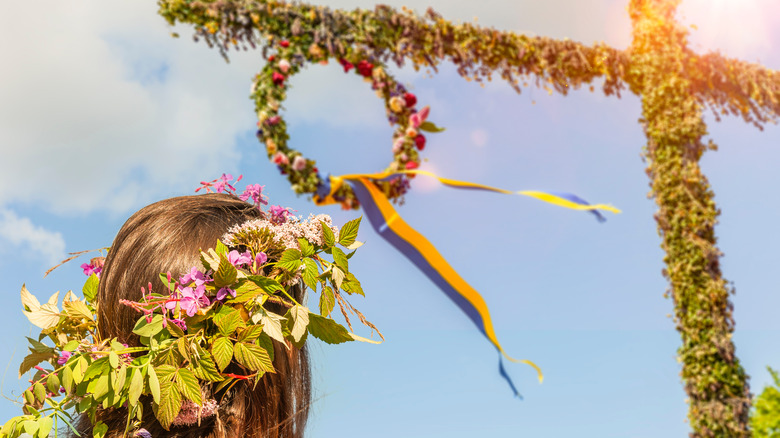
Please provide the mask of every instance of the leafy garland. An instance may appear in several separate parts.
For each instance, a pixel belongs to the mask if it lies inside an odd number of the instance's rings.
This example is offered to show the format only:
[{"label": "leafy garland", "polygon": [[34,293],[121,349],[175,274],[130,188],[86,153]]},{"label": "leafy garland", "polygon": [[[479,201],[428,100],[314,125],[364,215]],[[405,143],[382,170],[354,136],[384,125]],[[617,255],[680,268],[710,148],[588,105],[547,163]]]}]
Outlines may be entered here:
[{"label": "leafy garland", "polygon": [[[30,352],[19,367],[20,376],[34,368],[36,372],[22,396],[24,414],[10,419],[0,430],[0,437],[14,438],[22,436],[48,437],[53,427],[56,434],[60,420],[74,431],[70,410],[90,416],[94,425],[94,437],[104,437],[108,426],[94,419],[98,409],[129,409],[125,434],[146,432],[140,428],[143,411],[142,397],[150,396],[155,416],[163,427],[194,424],[216,412],[219,401],[204,398],[204,385],[213,385],[213,394],[227,390],[241,380],[249,384],[274,371],[272,339],[290,348],[301,348],[309,335],[332,345],[355,340],[375,342],[353,334],[348,314],[355,313],[363,324],[377,330],[343,295],[364,295],[359,281],[349,269],[349,260],[361,243],[356,241],[361,218],[347,222],[340,230],[331,226],[329,217],[322,215],[303,220],[291,216],[288,209],[273,206],[262,218],[231,229],[214,247],[201,252],[201,263],[177,278],[168,273],[159,275],[166,289],[157,291],[142,289],[142,300],[122,302],[142,313],[132,331],[141,338],[141,347],[129,347],[113,339],[101,339],[97,329],[96,300],[102,263],[98,259],[81,266],[89,276],[82,290],[83,299],[69,291],[58,308],[58,292],[42,305],[23,285],[21,295],[25,316],[42,330],[37,340],[29,338]],[[317,313],[295,300],[286,289],[301,282],[320,295]],[[242,198],[263,202],[259,186],[249,186]],[[232,187],[226,175],[221,179],[204,185],[229,192]],[[337,303],[350,331],[329,317]],[[273,312],[268,305],[287,309],[283,316]],[[227,370],[233,364],[243,371],[237,374]]]},{"label": "leafy garland", "polygon": [[[295,193],[329,194],[327,187],[329,183],[320,176],[314,160],[308,159],[288,146],[286,124],[279,112],[280,102],[285,99],[290,77],[302,70],[306,63],[325,62],[335,55],[312,43],[306,47],[306,39],[293,44],[288,40],[281,40],[274,46],[275,52],[267,57],[268,62],[260,74],[256,76],[252,88],[252,97],[255,101],[258,120],[257,138],[265,145],[269,157],[282,174],[287,174]],[[354,69],[354,73],[371,83],[372,88],[385,104],[388,121],[396,127],[393,138],[392,147],[394,159],[386,170],[391,171],[417,169],[421,161],[418,151],[422,151],[426,144],[426,136],[421,132],[439,132],[443,130],[427,120],[430,108],[416,109],[417,98],[386,72],[386,68],[380,61],[361,53],[348,51],[338,59],[346,74]],[[390,200],[400,199],[409,188],[408,175],[399,175],[388,181],[379,182],[378,185]],[[346,208],[357,208],[357,202],[349,186],[345,185],[333,195]]]}]

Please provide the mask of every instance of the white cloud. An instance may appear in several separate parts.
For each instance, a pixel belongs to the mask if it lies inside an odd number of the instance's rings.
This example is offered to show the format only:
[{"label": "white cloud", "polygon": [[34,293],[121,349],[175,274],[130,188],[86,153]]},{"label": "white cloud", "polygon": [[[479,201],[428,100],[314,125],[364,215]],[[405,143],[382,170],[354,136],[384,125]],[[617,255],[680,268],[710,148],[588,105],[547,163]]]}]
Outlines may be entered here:
[{"label": "white cloud", "polygon": [[205,45],[171,38],[163,20],[157,16],[153,3],[88,1],[70,5],[55,1],[34,3],[16,2],[6,16],[36,16],[35,32],[30,32],[28,20],[8,20],[0,30],[0,53],[7,68],[0,69],[0,144],[4,160],[0,160],[0,206],[13,202],[43,204],[55,212],[124,211],[163,192],[192,186],[194,181],[211,177],[237,163],[236,136],[253,126],[254,120],[247,95],[250,73],[262,64],[255,57],[235,56],[238,68],[225,64],[215,51],[209,51]]},{"label": "white cloud", "polygon": [[65,241],[60,233],[47,230],[45,228],[35,225],[27,218],[17,216],[13,211],[7,210],[0,210],[0,238],[9,242],[23,251],[29,251],[33,253],[33,256],[40,256],[46,264],[52,266],[58,263],[65,258]]}]

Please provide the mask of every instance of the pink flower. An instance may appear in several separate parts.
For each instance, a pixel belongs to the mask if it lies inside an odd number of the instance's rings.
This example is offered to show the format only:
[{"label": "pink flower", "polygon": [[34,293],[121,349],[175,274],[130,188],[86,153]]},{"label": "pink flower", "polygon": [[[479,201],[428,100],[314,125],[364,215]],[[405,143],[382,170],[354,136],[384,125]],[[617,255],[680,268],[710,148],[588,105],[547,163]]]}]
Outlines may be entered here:
[{"label": "pink flower", "polygon": [[407,92],[403,96],[403,98],[407,107],[411,108],[412,107],[417,103],[417,99],[415,95]]},{"label": "pink flower", "polygon": [[[205,287],[201,286],[197,286],[194,290],[190,287],[180,288],[179,290],[181,297],[178,301],[181,310],[186,312],[188,316],[192,316],[197,312],[199,308],[207,307],[210,303],[209,299],[205,295]],[[170,310],[174,310],[176,307],[177,299],[170,299],[165,303],[165,307]]]},{"label": "pink flower", "polygon": [[405,163],[405,168],[408,170],[412,170],[418,168],[419,166],[420,165],[416,162],[412,161]]},{"label": "pink flower", "polygon": [[227,258],[230,263],[234,266],[238,266],[248,264],[252,262],[252,258],[251,253],[247,251],[243,253],[239,253],[237,250],[233,250],[228,253]]},{"label": "pink flower", "polygon": [[180,277],[179,282],[183,285],[189,285],[190,283],[195,282],[196,286],[200,286],[206,283],[207,281],[204,273],[197,269],[197,267],[192,267],[190,272]]},{"label": "pink flower", "polygon": [[[231,192],[235,192],[235,187],[229,183],[233,178],[232,174],[225,174],[223,173],[221,177],[214,181],[213,186],[217,193],[221,193],[227,189]],[[240,175],[236,182],[237,182],[241,179]]]},{"label": "pink flower", "polygon": [[186,331],[187,329],[186,323],[184,320],[180,319],[169,319],[169,321],[180,328],[181,330]]},{"label": "pink flower", "polygon": [[86,276],[90,276],[93,274],[99,276],[100,273],[102,269],[102,267],[96,267],[90,264],[85,263],[80,266],[83,270],[83,271]]},{"label": "pink flower", "polygon": [[412,127],[416,129],[423,123],[425,122],[429,114],[430,110],[429,106],[427,106],[415,113],[410,116],[409,122]]},{"label": "pink flower", "polygon": [[216,299],[220,301],[224,299],[228,294],[235,298],[236,296],[236,291],[227,287],[223,287],[218,291],[216,295]]},{"label": "pink flower", "polygon": [[277,124],[281,121],[281,117],[279,115],[275,115],[273,116],[272,116],[267,119],[267,123],[272,126]]},{"label": "pink flower", "polygon": [[306,159],[299,155],[294,158],[294,160],[292,166],[293,170],[297,171],[301,171],[305,169],[306,165],[307,164]]},{"label": "pink flower", "polygon": [[291,65],[288,60],[284,59],[282,59],[279,63],[278,65],[280,70],[284,73],[286,74],[289,70],[291,66]]},{"label": "pink flower", "polygon": [[276,86],[282,86],[285,80],[285,76],[282,74],[278,72],[273,72],[272,76],[272,80]]},{"label": "pink flower", "polygon": [[287,156],[281,152],[277,152],[274,156],[272,160],[275,164],[280,165],[285,165],[289,164],[289,160]]},{"label": "pink flower", "polygon": [[68,351],[62,351],[59,358],[58,357],[57,363],[60,365],[64,365],[69,359],[72,355],[72,352]]},{"label": "pink flower", "polygon": [[420,134],[418,134],[414,139],[417,149],[421,151],[424,149],[426,143],[426,139],[424,135]]},{"label": "pink flower", "polygon": [[289,207],[284,207],[277,205],[269,207],[269,211],[271,215],[270,221],[275,224],[282,224],[286,222],[288,217],[292,215]]},{"label": "pink flower", "polygon": [[261,193],[264,188],[265,187],[258,184],[251,184],[246,187],[245,191],[238,197],[242,200],[247,201],[250,197],[256,206],[260,207],[260,205],[267,205],[268,203],[266,196]]},{"label": "pink flower", "polygon": [[267,256],[264,252],[260,252],[256,255],[255,259],[255,263],[259,266],[265,264],[267,260]]}]

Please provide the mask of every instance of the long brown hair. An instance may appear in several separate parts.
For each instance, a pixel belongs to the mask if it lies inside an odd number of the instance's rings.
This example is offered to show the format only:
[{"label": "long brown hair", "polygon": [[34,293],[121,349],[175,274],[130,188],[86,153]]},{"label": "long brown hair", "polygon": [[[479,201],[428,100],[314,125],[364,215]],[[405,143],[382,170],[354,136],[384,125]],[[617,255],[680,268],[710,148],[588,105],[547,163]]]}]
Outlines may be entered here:
[{"label": "long brown hair", "polygon": [[[140,314],[119,302],[123,299],[141,300],[141,289],[151,281],[154,290],[164,290],[158,274],[169,272],[175,277],[189,271],[190,267],[199,265],[199,250],[213,247],[219,238],[232,226],[260,216],[256,208],[232,196],[221,194],[208,194],[173,198],[157,202],[140,210],[130,217],[119,231],[111,247],[102,272],[98,294],[98,330],[102,339],[115,338],[130,345],[139,345],[139,338],[131,332]],[[264,375],[256,386],[240,382],[225,394],[219,394],[220,406],[217,416],[202,420],[200,426],[174,427],[166,432],[154,418],[149,400],[144,400],[142,427],[148,430],[154,438],[166,437],[189,438],[200,437],[301,438],[303,434],[311,398],[311,379],[307,349],[288,349],[274,341],[274,366],[277,373]],[[96,420],[102,421],[110,427],[107,437],[121,436],[127,420],[128,410],[99,410]],[[89,418],[82,416],[77,425],[79,432],[91,437],[92,427]],[[302,301],[302,288],[293,288],[296,300]]]}]

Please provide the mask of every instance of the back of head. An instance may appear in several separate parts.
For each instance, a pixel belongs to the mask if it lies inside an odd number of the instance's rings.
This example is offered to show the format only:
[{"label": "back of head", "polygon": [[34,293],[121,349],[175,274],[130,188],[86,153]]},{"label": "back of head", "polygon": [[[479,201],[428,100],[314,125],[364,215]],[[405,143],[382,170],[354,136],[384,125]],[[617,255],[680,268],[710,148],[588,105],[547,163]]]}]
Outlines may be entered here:
[{"label": "back of head", "polygon": [[[139,345],[139,338],[131,331],[141,315],[133,309],[121,304],[120,300],[140,301],[143,288],[151,283],[153,291],[164,289],[159,273],[169,272],[176,278],[200,262],[200,250],[211,248],[230,227],[260,217],[259,209],[232,196],[220,194],[207,194],[167,199],[147,206],[130,217],[119,231],[109,251],[101,276],[97,299],[98,309],[98,331],[102,339],[114,338],[129,345]],[[143,428],[149,431],[153,437],[234,437],[293,438],[302,436],[310,402],[310,375],[307,349],[288,349],[274,341],[274,373],[265,374],[254,387],[246,382],[239,382],[227,391],[212,393],[209,386],[202,389],[220,402],[216,416],[202,419],[200,425],[173,427],[168,431],[162,428],[153,415],[150,399],[144,400]],[[109,426],[109,437],[122,435],[128,415],[127,410],[100,410],[97,418]],[[80,418],[78,430],[91,437],[91,421],[87,418]],[[302,300],[303,290],[297,286],[292,291],[298,301]]]}]

